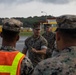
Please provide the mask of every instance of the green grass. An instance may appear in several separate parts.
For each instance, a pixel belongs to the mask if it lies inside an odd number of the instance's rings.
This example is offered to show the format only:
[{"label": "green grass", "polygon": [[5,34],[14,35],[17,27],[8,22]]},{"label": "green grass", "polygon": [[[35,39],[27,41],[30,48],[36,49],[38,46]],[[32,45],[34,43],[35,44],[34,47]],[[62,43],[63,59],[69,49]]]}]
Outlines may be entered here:
[{"label": "green grass", "polygon": [[20,36],[30,36],[34,33],[31,32],[20,32]]},{"label": "green grass", "polygon": [[[20,36],[30,36],[34,33],[33,32],[29,32],[25,31],[27,32],[20,32]],[[42,31],[41,34],[43,33]]]}]

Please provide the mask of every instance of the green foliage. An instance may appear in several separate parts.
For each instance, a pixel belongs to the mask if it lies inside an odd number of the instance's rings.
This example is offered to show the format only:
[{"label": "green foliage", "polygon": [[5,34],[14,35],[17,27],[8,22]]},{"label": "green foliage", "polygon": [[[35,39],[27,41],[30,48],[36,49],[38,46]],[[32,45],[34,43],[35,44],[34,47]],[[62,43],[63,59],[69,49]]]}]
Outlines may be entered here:
[{"label": "green foliage", "polygon": [[[39,16],[36,16],[32,17],[26,17],[28,18],[20,17],[11,17],[19,20],[22,22],[23,22],[23,27],[32,27],[34,22],[45,22],[46,21],[46,17],[47,16],[43,16],[37,17]],[[2,25],[2,20],[5,18],[0,18],[0,25]],[[47,17],[48,18],[54,17],[50,15],[48,16]]]}]

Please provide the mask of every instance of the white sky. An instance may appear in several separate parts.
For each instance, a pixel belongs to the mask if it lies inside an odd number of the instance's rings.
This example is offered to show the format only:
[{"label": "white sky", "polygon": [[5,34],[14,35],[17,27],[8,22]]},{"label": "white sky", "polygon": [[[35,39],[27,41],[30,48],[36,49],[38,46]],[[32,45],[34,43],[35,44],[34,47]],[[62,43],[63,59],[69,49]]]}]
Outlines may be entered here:
[{"label": "white sky", "polygon": [[[9,17],[23,17],[28,18],[26,17],[33,16],[31,17],[35,16],[39,16],[46,15],[46,14],[49,15],[58,16],[66,14],[69,14],[76,15],[76,0],[0,0],[0,18]],[[42,14],[41,11],[44,11]]]}]

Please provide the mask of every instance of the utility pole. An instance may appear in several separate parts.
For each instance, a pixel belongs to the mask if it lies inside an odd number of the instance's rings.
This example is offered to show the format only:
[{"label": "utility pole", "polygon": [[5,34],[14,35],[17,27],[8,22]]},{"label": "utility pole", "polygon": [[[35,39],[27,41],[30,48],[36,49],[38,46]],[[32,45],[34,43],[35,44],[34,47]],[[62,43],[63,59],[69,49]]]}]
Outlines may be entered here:
[{"label": "utility pole", "polygon": [[46,15],[45,14],[46,18],[46,23],[47,21],[47,13],[45,11],[41,11],[41,13],[45,13]]}]

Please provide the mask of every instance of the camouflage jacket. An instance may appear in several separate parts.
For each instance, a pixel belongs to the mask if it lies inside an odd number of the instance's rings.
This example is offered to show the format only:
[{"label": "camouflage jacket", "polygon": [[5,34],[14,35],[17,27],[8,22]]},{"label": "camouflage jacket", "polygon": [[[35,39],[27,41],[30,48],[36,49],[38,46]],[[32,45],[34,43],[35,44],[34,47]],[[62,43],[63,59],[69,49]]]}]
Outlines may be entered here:
[{"label": "camouflage jacket", "polygon": [[[27,58],[29,57],[24,57],[24,58],[21,63],[20,75],[31,75],[33,71],[33,66],[30,60],[30,59]],[[1,50],[6,52],[7,51],[11,52],[16,50],[12,50],[10,47],[10,50],[5,48],[4,50],[2,49],[0,49],[1,52]]]},{"label": "camouflage jacket", "polygon": [[73,46],[66,48],[59,53],[56,57],[49,58],[45,60],[44,60],[37,65],[33,73],[33,75],[76,75],[76,46]]},{"label": "camouflage jacket", "polygon": [[26,46],[25,50],[26,48],[28,52],[28,56],[31,61],[32,61],[34,67],[35,66],[39,63],[38,62],[42,61],[45,57],[45,55],[37,54],[31,51],[31,48],[35,48],[36,50],[40,50],[44,47],[45,48],[47,48],[47,42],[45,38],[40,35],[38,38],[36,38],[33,36],[30,37],[25,40],[25,48]]},{"label": "camouflage jacket", "polygon": [[49,32],[48,35],[46,32],[41,35],[47,40],[48,44],[48,48],[52,49],[54,47],[55,39],[55,34],[53,32]]},{"label": "camouflage jacket", "polygon": [[46,54],[46,58],[47,58],[51,57],[52,53],[53,49],[54,51],[55,45],[55,34],[52,32],[46,33],[46,32],[41,35],[47,40],[48,44],[48,48]]}]

